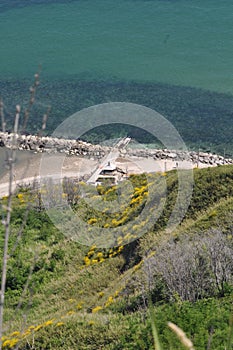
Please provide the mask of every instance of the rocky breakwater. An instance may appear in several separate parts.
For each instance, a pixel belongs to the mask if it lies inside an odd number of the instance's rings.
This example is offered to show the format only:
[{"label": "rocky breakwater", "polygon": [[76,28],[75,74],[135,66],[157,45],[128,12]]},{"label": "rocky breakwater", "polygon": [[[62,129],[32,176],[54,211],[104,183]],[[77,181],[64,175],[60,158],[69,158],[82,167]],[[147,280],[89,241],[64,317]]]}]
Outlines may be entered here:
[{"label": "rocky breakwater", "polygon": [[[112,148],[110,147],[99,145],[95,145],[79,140],[71,140],[46,136],[26,135],[15,135],[15,140],[13,143],[14,134],[0,132],[0,146],[11,148],[13,144],[19,150],[25,150],[32,151],[35,153],[43,153],[41,152],[54,153],[58,152],[70,155],[77,156],[95,160],[100,160],[109,154]],[[206,166],[215,166],[229,164],[233,164],[233,160],[222,156],[210,153],[187,151],[160,149],[149,149],[145,148],[141,149],[135,149],[128,147],[118,147],[118,151],[121,158],[150,158],[154,160],[167,160],[176,162],[185,161],[192,162],[194,166],[198,166],[202,164]]]},{"label": "rocky breakwater", "polygon": [[15,135],[15,141],[13,133],[4,133],[0,132],[0,146],[10,148],[14,147],[19,150],[23,150],[32,151],[35,153],[40,153],[44,152],[51,153],[58,153],[56,152],[64,153],[68,155],[75,155],[92,159],[100,159],[110,152],[110,147],[103,147],[99,145],[94,145],[80,140],[76,140],[62,139],[54,137],[30,135]]},{"label": "rocky breakwater", "polygon": [[155,160],[168,160],[176,162],[185,161],[191,162],[195,165],[205,164],[207,166],[215,166],[229,164],[233,164],[233,159],[225,158],[222,156],[210,153],[201,152],[183,151],[172,150],[162,149],[130,149],[130,148],[126,150],[124,149],[120,151],[122,157],[134,157],[147,158],[151,158]]}]

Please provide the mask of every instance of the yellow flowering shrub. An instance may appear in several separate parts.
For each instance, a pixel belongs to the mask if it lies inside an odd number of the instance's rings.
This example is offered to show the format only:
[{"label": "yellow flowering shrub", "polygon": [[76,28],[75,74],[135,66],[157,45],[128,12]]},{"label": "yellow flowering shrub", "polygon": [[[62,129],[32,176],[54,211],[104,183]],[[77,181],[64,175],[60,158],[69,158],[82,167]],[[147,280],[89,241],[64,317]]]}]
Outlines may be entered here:
[{"label": "yellow flowering shrub", "polygon": [[64,325],[64,323],[62,322],[58,322],[56,325],[56,327],[59,327]]},{"label": "yellow flowering shrub", "polygon": [[105,304],[105,307],[107,307],[112,304],[114,300],[112,296],[110,296]]},{"label": "yellow flowering shrub", "polygon": [[91,262],[91,261],[86,255],[83,260],[84,260],[84,264],[87,266],[89,266]]},{"label": "yellow flowering shrub", "polygon": [[95,264],[99,262],[97,259],[92,259],[91,262],[93,264]]},{"label": "yellow flowering shrub", "polygon": [[96,313],[101,310],[102,310],[102,307],[100,306],[96,306],[96,307],[92,309],[92,313]]},{"label": "yellow flowering shrub", "polygon": [[13,337],[20,336],[20,332],[18,331],[16,331],[12,333],[11,332],[10,337]]},{"label": "yellow flowering shrub", "polygon": [[95,218],[91,218],[88,220],[88,224],[92,225],[93,224],[97,222],[98,220]]},{"label": "yellow flowering shrub", "polygon": [[76,313],[72,310],[68,312],[67,312],[66,316],[70,316]]},{"label": "yellow flowering shrub", "polygon": [[2,345],[3,348],[7,348],[12,349],[19,341],[19,339],[17,338],[13,338],[11,339],[5,340]]},{"label": "yellow flowering shrub", "polygon": [[34,331],[36,331],[40,330],[43,326],[43,324],[41,324],[37,325],[34,329]]},{"label": "yellow flowering shrub", "polygon": [[[44,327],[46,327],[54,323],[54,320],[49,320],[44,323],[43,324]],[[33,328],[34,328],[34,327],[33,326]]]},{"label": "yellow flowering shrub", "polygon": [[17,196],[18,200],[19,198],[20,203],[24,203],[25,202],[24,198],[24,194],[23,193],[19,193]]},{"label": "yellow flowering shrub", "polygon": [[83,303],[84,302],[81,302],[77,304],[76,307],[78,310],[81,310],[83,306],[82,307]]}]

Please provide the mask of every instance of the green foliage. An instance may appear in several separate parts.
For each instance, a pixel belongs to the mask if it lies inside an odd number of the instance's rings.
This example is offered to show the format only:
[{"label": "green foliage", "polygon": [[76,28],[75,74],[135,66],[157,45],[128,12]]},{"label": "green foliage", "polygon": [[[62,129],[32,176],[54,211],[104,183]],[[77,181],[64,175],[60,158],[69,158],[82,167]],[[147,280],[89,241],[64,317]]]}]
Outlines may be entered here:
[{"label": "green foliage", "polygon": [[[33,346],[39,349],[77,349],[94,350],[103,348],[107,350],[126,349],[154,349],[154,344],[148,307],[149,293],[154,305],[155,322],[162,348],[172,350],[185,349],[177,338],[167,326],[167,322],[171,321],[184,330],[197,350],[224,350],[231,341],[229,334],[229,322],[231,311],[232,284],[224,283],[224,298],[213,292],[211,298],[199,300],[195,302],[182,301],[178,294],[174,295],[173,302],[167,297],[167,288],[162,279],[157,280],[156,287],[149,289],[145,282],[146,277],[142,257],[150,255],[154,247],[159,248],[169,236],[163,231],[174,204],[177,193],[177,173],[173,171],[166,174],[167,190],[167,199],[164,210],[153,229],[142,238],[129,243],[139,228],[134,227],[134,231],[124,232],[117,243],[119,247],[112,250],[82,247],[77,243],[67,239],[54,227],[43,208],[39,207],[35,192],[30,198],[26,192],[20,191],[24,194],[14,199],[11,224],[10,253],[6,299],[6,324],[11,332],[23,329],[22,319],[27,309],[27,327],[34,326],[40,330],[31,332],[18,345],[18,350],[26,350]],[[227,166],[194,171],[195,182],[192,201],[182,224],[173,235],[175,241],[179,242],[184,234],[192,238],[196,232],[205,232],[213,226],[221,228],[227,238],[232,232],[232,221],[229,216],[232,211],[233,167]],[[71,198],[72,205],[92,227],[107,225],[123,229],[125,223],[130,221],[140,213],[148,196],[148,189],[159,189],[162,174],[147,176],[143,175],[130,177],[131,187],[123,191],[122,211],[114,214],[111,209],[112,201],[117,200],[121,190],[120,186],[102,186],[98,188],[101,199],[109,210],[103,212],[93,209],[78,195]],[[97,201],[96,192],[87,186],[85,190],[92,202]],[[84,258],[98,261],[94,264],[84,264]],[[3,226],[0,226],[1,239],[0,244],[2,249]],[[66,183],[63,190],[72,188],[71,184]],[[14,312],[19,304],[21,308],[15,316]],[[46,326],[45,321],[55,319]],[[24,292],[24,287],[28,282],[28,289]],[[18,234],[23,225],[22,235]]]},{"label": "green foliage", "polygon": [[[213,205],[222,199],[227,199],[232,197],[233,193],[233,166],[222,166],[222,167],[199,169],[194,169],[194,183],[192,196],[191,201],[185,216],[186,219],[190,218],[195,219],[199,216],[202,211],[206,210]],[[178,181],[176,172],[172,171],[167,174],[167,198],[163,214],[155,224],[155,229],[157,230],[163,228],[166,224],[174,207],[176,200],[178,192]]]},{"label": "green foliage", "polygon": [[[37,349],[55,349],[60,350],[65,348],[70,350],[75,348],[93,350],[103,347],[108,350],[124,349],[131,350],[137,349],[148,350],[154,350],[153,339],[151,328],[151,319],[148,312],[144,321],[142,312],[137,311],[132,314],[121,315],[109,314],[105,314],[97,316],[88,315],[68,318],[61,326],[52,325],[51,327],[43,329],[36,337]],[[229,331],[229,320],[231,305],[231,300],[226,298],[223,300],[207,299],[194,304],[186,302],[181,304],[179,303],[161,306],[154,308],[154,316],[153,320],[156,324],[162,348],[173,350],[183,350],[185,348],[167,326],[167,321],[172,321],[185,331],[194,344],[196,350],[206,350],[209,343],[213,350],[222,350],[226,348]],[[18,348],[22,350],[30,349],[31,340],[29,337],[28,344],[24,343]]]}]

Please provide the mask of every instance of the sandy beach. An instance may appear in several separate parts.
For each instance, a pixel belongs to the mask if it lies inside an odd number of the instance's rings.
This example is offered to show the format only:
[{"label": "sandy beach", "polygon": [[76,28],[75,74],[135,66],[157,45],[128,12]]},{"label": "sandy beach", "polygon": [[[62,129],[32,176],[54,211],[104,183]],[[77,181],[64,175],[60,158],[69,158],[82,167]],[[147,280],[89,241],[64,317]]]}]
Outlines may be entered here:
[{"label": "sandy beach", "polygon": [[[74,177],[78,179],[92,174],[101,163],[96,160],[75,156],[68,156],[64,154],[53,154],[49,155],[41,153],[34,153],[26,151],[18,151],[17,153],[14,174],[14,181],[24,181],[28,178],[35,178],[41,175],[56,176],[60,174],[64,177]],[[197,166],[189,161],[176,161],[165,159],[167,160],[155,160],[151,158],[129,157],[118,157],[114,160],[116,165],[117,166],[129,174],[147,173],[152,172],[166,172],[177,168],[182,169],[190,169]],[[8,182],[8,173],[5,160],[5,150],[1,149],[0,155],[1,169],[0,185]],[[199,164],[199,167],[204,167],[209,165],[203,164]]]}]

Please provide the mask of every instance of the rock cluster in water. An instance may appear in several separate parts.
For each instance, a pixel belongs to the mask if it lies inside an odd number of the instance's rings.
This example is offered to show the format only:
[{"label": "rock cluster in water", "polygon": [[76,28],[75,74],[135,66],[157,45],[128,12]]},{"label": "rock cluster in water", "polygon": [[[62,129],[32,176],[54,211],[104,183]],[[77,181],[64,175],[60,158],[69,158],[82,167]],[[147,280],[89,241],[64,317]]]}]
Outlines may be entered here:
[{"label": "rock cluster in water", "polygon": [[[107,155],[110,151],[111,147],[99,145],[95,145],[79,140],[70,140],[46,136],[26,135],[16,135],[14,140],[14,134],[0,132],[0,146],[9,148],[14,147],[19,150],[28,150],[36,153],[41,152],[55,153],[58,152],[65,153],[68,155],[75,155],[91,159],[100,159]],[[187,151],[168,150],[166,149],[140,149],[124,148],[119,150],[120,157],[131,157],[150,158],[157,160],[189,161],[195,164],[202,163],[211,166],[229,164],[233,164],[233,159],[225,158],[222,156],[210,153]]]}]

